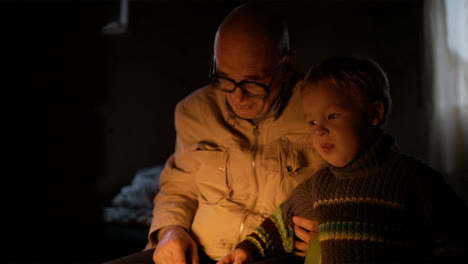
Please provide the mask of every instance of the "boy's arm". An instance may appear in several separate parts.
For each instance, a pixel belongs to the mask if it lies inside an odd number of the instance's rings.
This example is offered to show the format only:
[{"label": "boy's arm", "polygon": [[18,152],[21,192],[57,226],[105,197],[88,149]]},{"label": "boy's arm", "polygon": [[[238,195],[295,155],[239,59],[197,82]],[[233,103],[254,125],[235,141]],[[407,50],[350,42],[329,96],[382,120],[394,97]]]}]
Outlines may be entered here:
[{"label": "boy's arm", "polygon": [[267,257],[283,253],[294,253],[294,234],[292,217],[295,216],[307,217],[313,219],[313,208],[307,204],[313,195],[310,191],[312,188],[313,181],[309,179],[304,182],[294,189],[288,199],[272,214],[266,219],[262,223],[254,232],[250,234],[241,242],[236,247],[236,249],[242,249],[247,253],[248,261],[255,261]]},{"label": "boy's arm", "polygon": [[310,241],[319,233],[319,223],[315,220],[317,220],[313,206],[314,201],[316,200],[315,183],[314,178],[327,173],[327,169],[322,169],[294,189],[288,199],[282,204],[283,212],[283,219],[285,219],[287,226],[293,226],[294,250],[294,254],[298,256],[305,257]]},{"label": "boy's arm", "polygon": [[235,248],[244,250],[247,254],[248,261],[255,261],[267,257],[283,253],[292,253],[294,249],[293,246],[293,231],[291,227],[287,225],[283,218],[283,205],[281,205],[270,217],[266,218],[258,228],[254,232],[250,234],[241,242]]},{"label": "boy's arm", "polygon": [[467,226],[468,220],[468,208],[464,202],[454,191],[450,185],[446,183],[441,174],[431,170],[427,170],[423,177],[418,177],[418,194],[423,205],[426,220],[426,224],[430,238],[434,241],[433,248],[433,256],[442,263],[458,263],[460,258],[466,259],[468,256],[468,230]]}]

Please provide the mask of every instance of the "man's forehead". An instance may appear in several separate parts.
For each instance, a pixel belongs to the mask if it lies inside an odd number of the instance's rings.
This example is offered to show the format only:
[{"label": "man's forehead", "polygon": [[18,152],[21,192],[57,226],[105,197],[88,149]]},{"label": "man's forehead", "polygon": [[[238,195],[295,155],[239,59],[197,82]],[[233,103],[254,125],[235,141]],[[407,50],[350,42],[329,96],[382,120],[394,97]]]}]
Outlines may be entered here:
[{"label": "man's forehead", "polygon": [[267,44],[261,41],[251,40],[243,40],[239,40],[223,41],[224,40],[217,41],[214,50],[216,57],[237,57],[241,59],[245,58],[246,61],[253,60],[258,60],[263,61],[266,63],[273,63],[279,52],[277,48],[269,44]]},{"label": "man's forehead", "polygon": [[250,80],[261,79],[270,75],[274,70],[276,65],[272,63],[257,59],[253,58],[250,58],[247,56],[243,58],[234,56],[225,56],[223,55],[214,57],[216,68],[216,72],[219,74],[230,75],[234,75],[237,77],[241,76],[245,79],[252,79]]},{"label": "man's forehead", "polygon": [[254,32],[249,30],[245,30],[241,32],[234,31],[220,32],[216,36],[214,48],[217,55],[227,55],[231,54],[234,56],[248,56],[260,59],[271,59],[279,53],[279,47],[277,41],[269,36],[262,34],[259,32]]}]

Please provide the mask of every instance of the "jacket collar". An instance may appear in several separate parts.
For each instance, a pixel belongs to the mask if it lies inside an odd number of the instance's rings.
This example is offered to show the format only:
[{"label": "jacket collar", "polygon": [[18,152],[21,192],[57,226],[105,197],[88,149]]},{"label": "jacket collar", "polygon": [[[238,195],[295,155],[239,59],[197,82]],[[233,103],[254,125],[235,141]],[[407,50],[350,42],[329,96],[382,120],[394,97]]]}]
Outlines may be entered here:
[{"label": "jacket collar", "polygon": [[336,167],[332,165],[329,165],[329,168],[332,172],[337,178],[353,178],[364,177],[370,173],[373,169],[377,168],[385,161],[394,155],[398,152],[398,147],[395,142],[394,137],[388,133],[382,132],[381,136],[365,151],[359,155],[349,164],[343,167]]}]

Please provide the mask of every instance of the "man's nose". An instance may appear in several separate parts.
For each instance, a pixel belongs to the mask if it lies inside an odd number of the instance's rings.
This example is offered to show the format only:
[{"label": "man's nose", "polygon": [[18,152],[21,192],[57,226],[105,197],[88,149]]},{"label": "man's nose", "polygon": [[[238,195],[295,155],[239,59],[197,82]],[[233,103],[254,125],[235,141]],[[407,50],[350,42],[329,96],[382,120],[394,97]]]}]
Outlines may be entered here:
[{"label": "man's nose", "polygon": [[236,87],[234,91],[231,94],[232,99],[237,102],[242,102],[245,98],[247,96],[243,93],[242,89],[241,89],[238,87]]}]

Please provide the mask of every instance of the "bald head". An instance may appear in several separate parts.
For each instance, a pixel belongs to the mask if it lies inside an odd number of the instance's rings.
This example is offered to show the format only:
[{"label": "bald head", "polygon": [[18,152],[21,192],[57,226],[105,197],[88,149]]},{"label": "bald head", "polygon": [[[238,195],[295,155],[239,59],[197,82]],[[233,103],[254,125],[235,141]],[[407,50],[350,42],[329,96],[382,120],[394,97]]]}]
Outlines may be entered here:
[{"label": "bald head", "polygon": [[245,93],[240,89],[234,88],[233,92],[225,92],[226,98],[234,112],[240,117],[246,119],[257,119],[266,115],[279,95],[284,83],[292,76],[294,56],[290,54],[288,30],[283,20],[264,7],[258,5],[246,4],[234,9],[224,20],[219,27],[216,35],[214,47],[214,74],[238,83],[246,81],[258,83],[267,90],[269,94],[266,98],[254,98]]},{"label": "bald head", "polygon": [[281,58],[284,54],[288,53],[290,48],[288,29],[284,21],[272,12],[267,7],[256,4],[244,4],[233,10],[222,22],[217,31],[215,41],[215,55],[217,51],[217,46],[226,44],[231,49],[235,48],[239,52],[248,55],[254,54],[258,56],[274,57],[276,59]]}]

